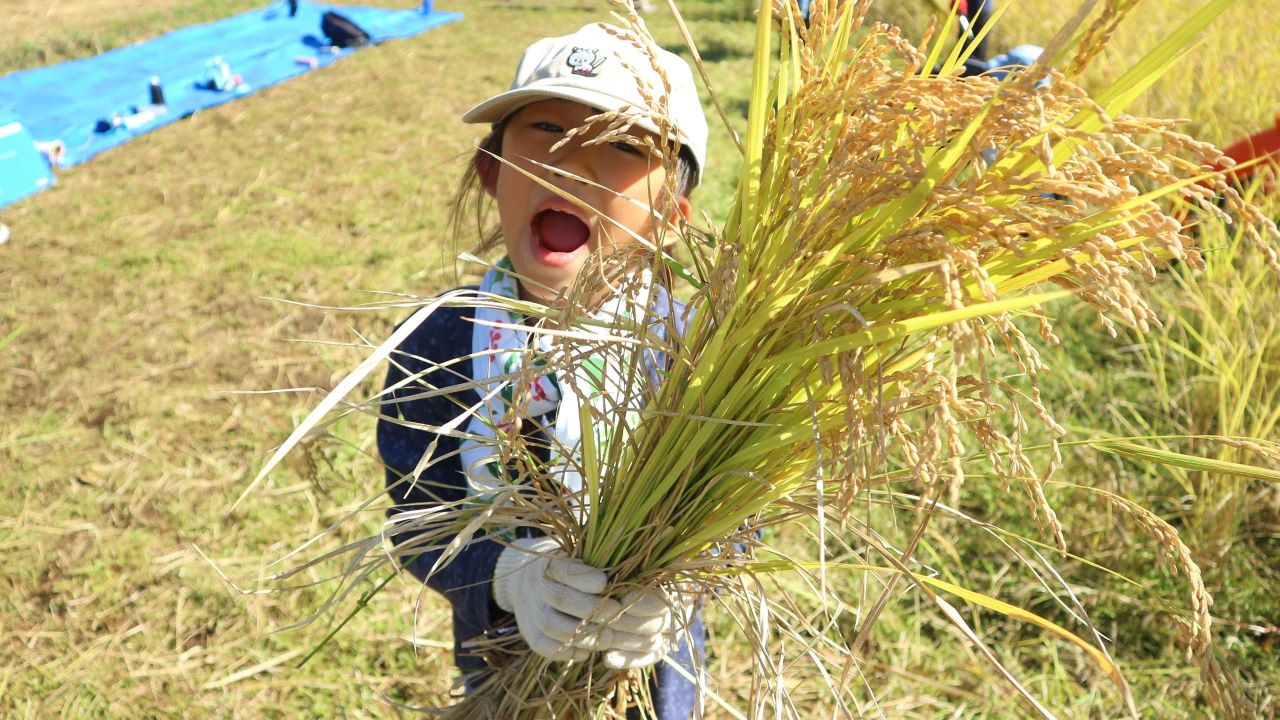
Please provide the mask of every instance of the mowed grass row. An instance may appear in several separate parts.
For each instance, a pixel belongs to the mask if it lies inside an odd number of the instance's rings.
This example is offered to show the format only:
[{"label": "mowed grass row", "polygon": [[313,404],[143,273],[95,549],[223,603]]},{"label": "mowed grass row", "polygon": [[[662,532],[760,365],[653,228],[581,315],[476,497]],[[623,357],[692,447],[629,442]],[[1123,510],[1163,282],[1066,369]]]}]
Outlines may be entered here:
[{"label": "mowed grass row", "polygon": [[[237,583],[250,587],[261,565],[281,556],[379,490],[381,474],[371,458],[372,425],[363,420],[344,425],[294,459],[234,514],[223,515],[268,453],[317,398],[313,395],[242,395],[224,391],[328,386],[363,355],[359,349],[290,342],[383,337],[398,316],[341,314],[266,301],[267,296],[334,306],[362,302],[364,290],[429,293],[456,283],[445,219],[449,195],[477,131],[455,120],[473,102],[506,85],[518,51],[537,37],[568,32],[604,14],[604,2],[496,2],[441,4],[468,13],[460,23],[359,53],[335,65],[162,129],[59,175],[58,187],[0,212],[14,236],[0,251],[0,446],[0,572],[7,600],[0,619],[0,717],[393,717],[400,712],[379,698],[418,704],[442,701],[452,678],[445,605],[410,582],[393,584],[301,670],[293,668],[324,636],[325,625],[273,635],[269,631],[308,616],[326,590],[235,597],[200,552]],[[936,621],[913,616],[909,600],[882,620],[867,667],[881,709],[890,717],[975,716],[1019,716],[982,660]],[[97,3],[75,0],[36,10],[31,4],[0,10],[17,43],[0,50],[0,72],[85,54],[260,5],[256,3]],[[1126,632],[1121,659],[1132,663],[1135,694],[1158,717],[1196,716],[1194,670],[1180,665],[1165,611],[1176,610],[1177,592],[1153,569],[1154,596],[1135,593],[1101,618],[1151,616]],[[1104,681],[1089,675],[1078,656],[1016,628],[991,627],[1007,658],[1066,716],[1119,710]],[[684,5],[735,123],[743,112],[750,32],[739,0]],[[1218,107],[1215,90],[1244,87],[1254,67],[1266,67],[1266,40],[1235,23],[1205,50],[1261,59],[1254,63],[1207,60],[1230,74],[1224,83],[1195,80],[1207,105]],[[727,624],[713,624],[712,667],[722,693],[738,697],[749,665]],[[1003,566],[941,536],[931,539],[957,572],[988,573],[992,594],[1031,592],[1004,579]],[[694,200],[718,219],[736,170],[726,136],[713,138],[711,178]],[[1081,553],[1100,562],[1120,561],[1102,520],[1087,523]],[[1100,335],[1086,328],[1079,357],[1113,356]],[[1000,506],[999,490],[975,492],[967,509],[975,513]],[[353,538],[377,528],[380,506],[339,536]],[[1226,582],[1260,596],[1268,589],[1237,569]],[[652,19],[658,39],[675,46],[676,33],[661,13]],[[1280,2],[1242,3],[1264,21]],[[1010,18],[1048,18],[1036,0]],[[1004,38],[1043,43],[1011,25]],[[1069,388],[1072,368],[1058,366]]]}]

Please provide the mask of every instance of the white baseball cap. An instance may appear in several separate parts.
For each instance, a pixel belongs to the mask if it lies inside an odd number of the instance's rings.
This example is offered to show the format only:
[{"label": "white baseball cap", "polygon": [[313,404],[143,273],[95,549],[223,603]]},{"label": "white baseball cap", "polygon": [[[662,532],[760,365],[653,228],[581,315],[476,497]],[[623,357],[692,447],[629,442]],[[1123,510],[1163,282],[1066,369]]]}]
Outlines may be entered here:
[{"label": "white baseball cap", "polygon": [[[529,103],[555,98],[575,101],[606,113],[631,108],[637,110],[635,126],[660,134],[661,130],[646,113],[658,109],[651,107],[639,88],[642,83],[650,97],[667,96],[667,113],[680,143],[691,151],[697,163],[695,171],[700,178],[705,166],[708,127],[690,68],[681,57],[660,48],[654,48],[654,58],[625,38],[630,33],[615,27],[598,23],[587,25],[570,35],[539,40],[526,50],[520,60],[511,88],[471,108],[461,118],[468,123],[497,123]],[[665,93],[662,78],[655,66],[660,67],[670,86],[669,94]]]}]

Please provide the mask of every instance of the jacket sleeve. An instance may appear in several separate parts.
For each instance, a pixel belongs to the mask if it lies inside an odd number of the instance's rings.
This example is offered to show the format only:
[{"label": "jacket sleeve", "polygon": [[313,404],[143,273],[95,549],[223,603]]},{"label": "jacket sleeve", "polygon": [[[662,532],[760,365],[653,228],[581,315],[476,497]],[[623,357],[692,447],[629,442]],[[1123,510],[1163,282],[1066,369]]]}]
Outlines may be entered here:
[{"label": "jacket sleeve", "polygon": [[[428,389],[447,388],[469,380],[470,362],[464,361],[443,369],[436,364],[470,354],[472,324],[468,321],[470,309],[440,307],[391,355],[385,388],[404,383],[384,398],[377,426],[377,444],[385,467],[387,488],[394,504],[388,515],[464,499],[468,487],[457,455],[459,440],[405,424],[443,425],[463,412],[463,404],[449,396],[413,397]],[[496,560],[504,546],[492,540],[478,538],[464,548],[449,564],[430,573],[442,550],[428,550],[405,561],[406,568],[429,587],[445,596],[454,609],[456,635],[471,637],[492,629],[495,620],[505,615],[492,600],[491,586]],[[443,458],[424,470],[415,481],[413,474],[434,440],[436,457]],[[398,544],[412,536],[401,533],[392,540]]]}]

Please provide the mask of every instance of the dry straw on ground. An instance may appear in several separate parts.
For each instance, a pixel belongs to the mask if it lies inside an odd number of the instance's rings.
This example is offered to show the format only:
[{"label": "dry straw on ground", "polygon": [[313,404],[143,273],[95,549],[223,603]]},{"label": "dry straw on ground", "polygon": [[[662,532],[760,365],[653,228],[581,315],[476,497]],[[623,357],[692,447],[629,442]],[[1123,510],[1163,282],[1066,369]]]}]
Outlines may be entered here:
[{"label": "dry straw on ground", "polygon": [[[540,329],[560,339],[553,357],[510,378],[518,394],[532,373],[566,370],[591,353],[628,370],[626,384],[584,412],[583,492],[566,498],[553,472],[534,461],[520,436],[498,436],[499,451],[522,469],[522,480],[483,499],[402,514],[383,534],[334,551],[351,554],[347,587],[425,549],[446,547],[441,563],[480,532],[534,526],[611,574],[617,591],[656,585],[734,616],[755,650],[756,674],[749,712],[795,713],[788,675],[795,662],[811,662],[826,681],[827,701],[845,705],[876,616],[893,593],[912,587],[986,657],[1031,711],[1053,717],[968,625],[947,596],[1016,618],[1077,647],[1114,681],[1135,715],[1121,671],[1085,612],[1075,629],[924,573],[912,558],[918,540],[949,493],[959,492],[976,453],[1061,549],[1070,537],[1042,490],[1061,462],[1054,444],[1038,463],[1024,443],[1037,423],[1054,438],[1063,432],[1040,396],[1037,379],[1047,370],[1015,319],[1038,316],[1042,339],[1054,340],[1049,303],[1073,296],[1095,307],[1104,323],[1146,328],[1157,320],[1138,288],[1172,258],[1194,268],[1201,262],[1193,237],[1165,208],[1173,196],[1245,224],[1245,237],[1275,265],[1276,227],[1207,170],[1223,159],[1215,148],[1177,133],[1168,122],[1127,116],[1124,109],[1151,80],[1169,68],[1227,2],[1209,3],[1113,85],[1091,96],[1072,82],[1134,2],[1108,2],[1093,19],[1083,10],[1047,49],[1044,62],[1002,78],[958,76],[959,54],[943,55],[941,43],[911,43],[890,26],[862,24],[868,3],[816,2],[807,28],[793,6],[776,6],[758,22],[753,93],[737,200],[725,226],[708,234],[683,229],[683,253],[599,258],[576,292],[547,308],[461,292],[430,301],[321,405],[280,452],[311,430],[410,330],[440,304],[496,303],[541,319]],[[495,670],[483,686],[445,713],[456,718],[621,717],[629,703],[648,703],[643,674],[611,671],[592,661],[567,665],[544,660],[509,637],[483,644]],[[641,265],[671,270],[694,285],[688,333],[673,344],[669,318],[607,324],[590,314],[599,290],[644,292],[633,284],[608,284]],[[1168,524],[1117,496],[1114,503],[1175,555],[1191,586],[1190,646],[1221,716],[1248,716],[1212,657],[1208,596],[1189,553]],[[870,573],[884,584],[851,638],[833,630],[850,608],[844,598],[827,596],[829,576],[846,570]],[[911,543],[895,548],[862,508],[902,492],[916,498]],[[799,572],[824,601],[816,615],[762,589],[771,573]],[[813,557],[782,556],[760,529],[799,522],[814,532]],[[829,563],[829,547],[858,547],[876,563]],[[651,43],[640,18],[624,6],[628,36],[643,47]],[[988,370],[1000,359],[1011,359],[1025,377],[1019,385]],[[646,357],[670,360],[665,382],[647,383]],[[475,384],[423,389],[473,399]],[[384,538],[404,530],[418,533],[412,542],[393,548]],[[782,36],[777,55],[769,49],[774,32]],[[461,435],[466,423],[436,431]],[[626,122],[601,117],[620,133]]]}]

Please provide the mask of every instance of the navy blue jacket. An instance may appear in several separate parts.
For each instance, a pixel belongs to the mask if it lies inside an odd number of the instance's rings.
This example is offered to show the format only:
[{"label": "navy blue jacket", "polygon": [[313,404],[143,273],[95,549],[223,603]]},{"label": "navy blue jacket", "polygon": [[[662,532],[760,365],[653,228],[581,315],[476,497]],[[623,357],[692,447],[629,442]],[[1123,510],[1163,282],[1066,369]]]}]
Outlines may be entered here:
[{"label": "navy blue jacket", "polygon": [[[408,337],[391,357],[386,382],[388,388],[404,381],[406,377],[421,376],[417,380],[387,394],[377,428],[378,447],[386,469],[387,489],[395,504],[388,514],[464,499],[469,489],[457,453],[459,440],[403,425],[399,420],[441,427],[480,398],[473,390],[455,401],[447,395],[412,398],[426,387],[447,388],[470,380],[471,360],[463,360],[443,369],[436,366],[471,353],[473,309],[440,307]],[[467,651],[463,645],[478,636],[515,632],[515,620],[493,602],[491,585],[497,557],[505,545],[481,538],[467,545],[455,559],[430,577],[426,576],[440,555],[440,549],[422,553],[406,565],[409,571],[448,600],[452,608],[455,662],[468,678],[467,685],[474,688],[488,668],[483,657]],[[676,670],[662,663],[655,668],[654,701],[661,720],[687,718],[693,707],[695,687]],[[437,441],[436,457],[446,457],[425,470],[415,484],[401,481],[415,470],[432,440]],[[690,649],[683,640],[673,656],[692,674],[693,663]],[[691,630],[699,658],[704,654],[702,621],[697,617]],[[677,319],[683,309],[677,304],[672,304]]]}]

